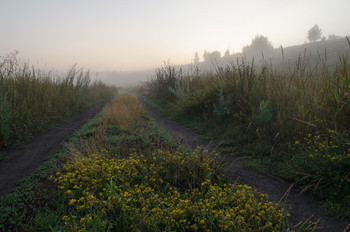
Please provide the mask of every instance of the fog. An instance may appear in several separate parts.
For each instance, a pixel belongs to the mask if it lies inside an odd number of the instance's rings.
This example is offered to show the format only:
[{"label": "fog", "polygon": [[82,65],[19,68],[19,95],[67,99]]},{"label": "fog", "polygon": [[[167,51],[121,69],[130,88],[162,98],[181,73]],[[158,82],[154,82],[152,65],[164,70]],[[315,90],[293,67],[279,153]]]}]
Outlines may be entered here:
[{"label": "fog", "polygon": [[263,51],[264,56],[280,56],[280,45],[284,48],[310,43],[307,37],[310,29],[316,24],[322,29],[322,39],[327,40],[330,35],[343,38],[350,33],[350,16],[348,12],[350,5],[349,0],[315,0],[301,1],[256,0],[240,1],[231,0],[209,1],[163,1],[159,0],[143,1],[80,0],[72,1],[65,0],[59,1],[34,0],[30,1],[12,0],[1,0],[0,5],[0,18],[1,36],[0,57],[17,49],[21,58],[37,66],[65,71],[74,64],[85,69],[90,69],[94,77],[98,76],[111,84],[117,80],[123,85],[143,80],[166,61],[176,65],[200,63],[212,63],[205,61],[216,57],[216,61],[221,62],[244,53],[261,57],[261,52],[250,48],[252,40],[257,36],[264,36],[273,48]]},{"label": "fog", "polygon": [[[251,44],[246,46],[242,52],[231,53],[227,50],[223,55],[218,51],[205,51],[200,59],[198,52],[194,54],[191,64],[175,65],[169,61],[165,62],[161,65],[154,68],[140,71],[131,71],[127,72],[117,71],[93,73],[92,76],[103,81],[108,84],[123,87],[135,85],[139,85],[151,79],[155,76],[155,69],[170,65],[176,66],[177,70],[181,69],[186,74],[193,75],[195,71],[206,72],[217,72],[220,68],[224,69],[228,66],[241,64],[244,62],[254,66],[256,72],[260,71],[264,68],[268,68],[280,72],[293,71],[300,65],[304,65],[311,69],[322,67],[325,63],[329,68],[334,68],[343,55],[350,55],[350,37],[330,37],[330,38],[321,40],[288,47],[273,47],[270,43],[254,44],[254,38]],[[260,38],[264,36],[255,36]]]}]

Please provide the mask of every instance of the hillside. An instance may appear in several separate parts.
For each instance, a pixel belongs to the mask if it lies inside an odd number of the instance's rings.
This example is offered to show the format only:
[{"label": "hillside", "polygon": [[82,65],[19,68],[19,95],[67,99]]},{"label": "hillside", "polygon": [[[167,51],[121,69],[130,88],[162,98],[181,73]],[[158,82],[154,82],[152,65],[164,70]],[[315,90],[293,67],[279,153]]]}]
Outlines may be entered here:
[{"label": "hillside", "polygon": [[296,64],[301,62],[308,65],[309,68],[313,68],[326,60],[328,67],[334,67],[339,60],[339,57],[343,55],[348,55],[350,52],[350,45],[345,36],[341,38],[332,39],[311,43],[307,43],[299,45],[284,47],[281,45],[268,52],[259,50],[252,51],[250,54],[235,53],[229,56],[224,56],[219,59],[211,60],[199,63],[199,65],[212,70],[213,64],[226,65],[232,62],[236,63],[237,59],[246,58],[250,63],[254,57],[254,65],[267,64],[272,65],[274,69],[280,69],[281,67],[290,68],[294,68]]},{"label": "hillside", "polygon": [[[274,49],[273,53],[268,56],[264,55],[265,61],[272,62],[273,68],[275,69],[279,67],[294,68],[298,60],[299,56],[303,59],[304,58],[313,66],[320,63],[320,59],[319,54],[323,59],[326,53],[327,60],[327,64],[334,67],[339,58],[340,55],[346,54],[350,54],[350,46],[346,38],[337,38],[339,39],[334,39],[312,43],[308,43],[287,47],[283,47],[283,55],[280,47]],[[98,78],[103,80],[107,84],[123,87],[140,84],[146,81],[155,74],[154,68],[149,70],[117,72],[118,71],[109,71],[97,73]],[[223,56],[218,59],[209,60],[206,62],[200,62],[196,65],[192,64],[177,65],[185,70],[192,69],[196,66],[202,71],[213,70],[216,65],[225,66],[231,63],[236,63],[238,58],[239,59],[246,57],[249,62],[252,60],[252,56],[240,53],[235,53],[228,56]],[[255,66],[257,66],[262,63],[262,59],[261,52],[257,52],[258,55],[254,56]],[[284,54],[284,60],[282,59]]]}]

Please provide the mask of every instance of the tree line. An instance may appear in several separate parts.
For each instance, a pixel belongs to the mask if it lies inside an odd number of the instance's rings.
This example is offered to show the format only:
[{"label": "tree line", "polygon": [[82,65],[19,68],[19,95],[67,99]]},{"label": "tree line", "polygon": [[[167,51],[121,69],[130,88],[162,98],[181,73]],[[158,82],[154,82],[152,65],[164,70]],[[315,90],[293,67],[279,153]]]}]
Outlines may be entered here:
[{"label": "tree line", "polygon": [[[268,57],[274,54],[276,50],[271,43],[268,38],[262,35],[256,35],[252,40],[250,45],[247,45],[242,48],[242,54],[249,56],[256,57]],[[218,51],[209,52],[205,50],[202,57],[204,62],[210,62],[217,61],[220,59],[225,58],[229,59],[230,55],[235,55],[235,53],[230,53],[229,49],[227,49],[222,57],[221,53]],[[307,38],[310,43],[314,43],[318,41],[323,41],[327,40],[326,36],[322,36],[322,29],[316,24],[308,30],[307,34]],[[197,51],[196,51],[193,58],[193,64],[197,64],[202,61]],[[328,35],[328,41],[329,40],[338,39],[342,37],[337,35],[333,34]]]}]

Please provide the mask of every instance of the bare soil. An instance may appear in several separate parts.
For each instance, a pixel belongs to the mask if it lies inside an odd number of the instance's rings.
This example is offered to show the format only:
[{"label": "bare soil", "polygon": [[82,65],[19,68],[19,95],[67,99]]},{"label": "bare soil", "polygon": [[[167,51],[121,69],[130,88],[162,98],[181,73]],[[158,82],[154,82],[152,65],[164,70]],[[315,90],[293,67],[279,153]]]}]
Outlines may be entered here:
[{"label": "bare soil", "polygon": [[[229,165],[225,166],[225,172],[231,181],[236,183],[245,184],[254,187],[260,192],[268,195],[271,201],[281,203],[281,205],[289,210],[291,214],[290,221],[292,225],[295,225],[301,221],[310,218],[312,215],[312,221],[320,220],[320,227],[317,231],[341,232],[350,231],[349,225],[350,223],[350,219],[348,218],[341,220],[334,218],[321,207],[320,202],[315,199],[311,196],[307,194],[301,194],[298,190],[293,187],[293,184],[275,177],[249,170],[240,167],[240,156],[236,154],[226,154],[222,153],[221,155],[223,163],[229,163]],[[187,145],[193,148],[199,147],[211,150],[217,149],[216,145],[209,141],[203,140],[199,134],[188,128],[174,121],[169,119],[157,110],[149,105],[141,98],[139,98],[146,112],[174,136],[181,140]]]},{"label": "bare soil", "polygon": [[97,114],[108,101],[104,101],[92,107],[83,113],[60,125],[55,127],[43,134],[34,137],[29,144],[25,145],[23,148],[11,149],[4,149],[0,150],[0,154],[2,158],[0,161],[0,198],[5,196],[13,190],[21,179],[29,175],[47,159],[51,155],[56,153],[61,149],[63,144],[73,132],[79,129]]}]

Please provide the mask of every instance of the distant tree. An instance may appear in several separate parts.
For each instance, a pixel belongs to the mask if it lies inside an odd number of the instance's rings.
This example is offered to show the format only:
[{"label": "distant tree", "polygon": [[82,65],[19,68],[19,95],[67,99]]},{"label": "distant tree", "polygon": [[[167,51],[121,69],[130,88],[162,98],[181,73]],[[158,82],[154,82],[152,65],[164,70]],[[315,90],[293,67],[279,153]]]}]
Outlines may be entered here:
[{"label": "distant tree", "polygon": [[230,56],[230,52],[229,49],[227,49],[224,54],[224,57],[229,57]]},{"label": "distant tree", "polygon": [[328,34],[328,40],[337,39],[341,38],[342,37],[334,34],[330,34],[329,36]]},{"label": "distant tree", "polygon": [[211,53],[206,51],[205,49],[203,56],[204,60],[204,62],[205,62],[218,61],[220,58],[221,60],[221,53],[218,51],[211,52]]},{"label": "distant tree", "polygon": [[193,58],[194,62],[194,64],[198,64],[200,60],[198,53],[197,51],[194,56],[194,60]]},{"label": "distant tree", "polygon": [[219,61],[219,60],[221,57],[221,53],[218,51],[214,51],[210,53],[208,53],[207,61]]},{"label": "distant tree", "polygon": [[205,50],[203,54],[203,58],[205,62],[208,60],[209,54],[206,50]]},{"label": "distant tree", "polygon": [[248,46],[243,47],[242,52],[246,54],[254,56],[259,55],[261,55],[261,53],[267,54],[271,54],[272,53],[274,49],[271,43],[268,39],[267,37],[260,35],[256,35],[254,39],[252,40],[251,45],[246,45]]},{"label": "distant tree", "polygon": [[307,37],[310,42],[316,42],[316,41],[321,39],[322,33],[322,31],[316,23],[308,32],[308,36]]}]

